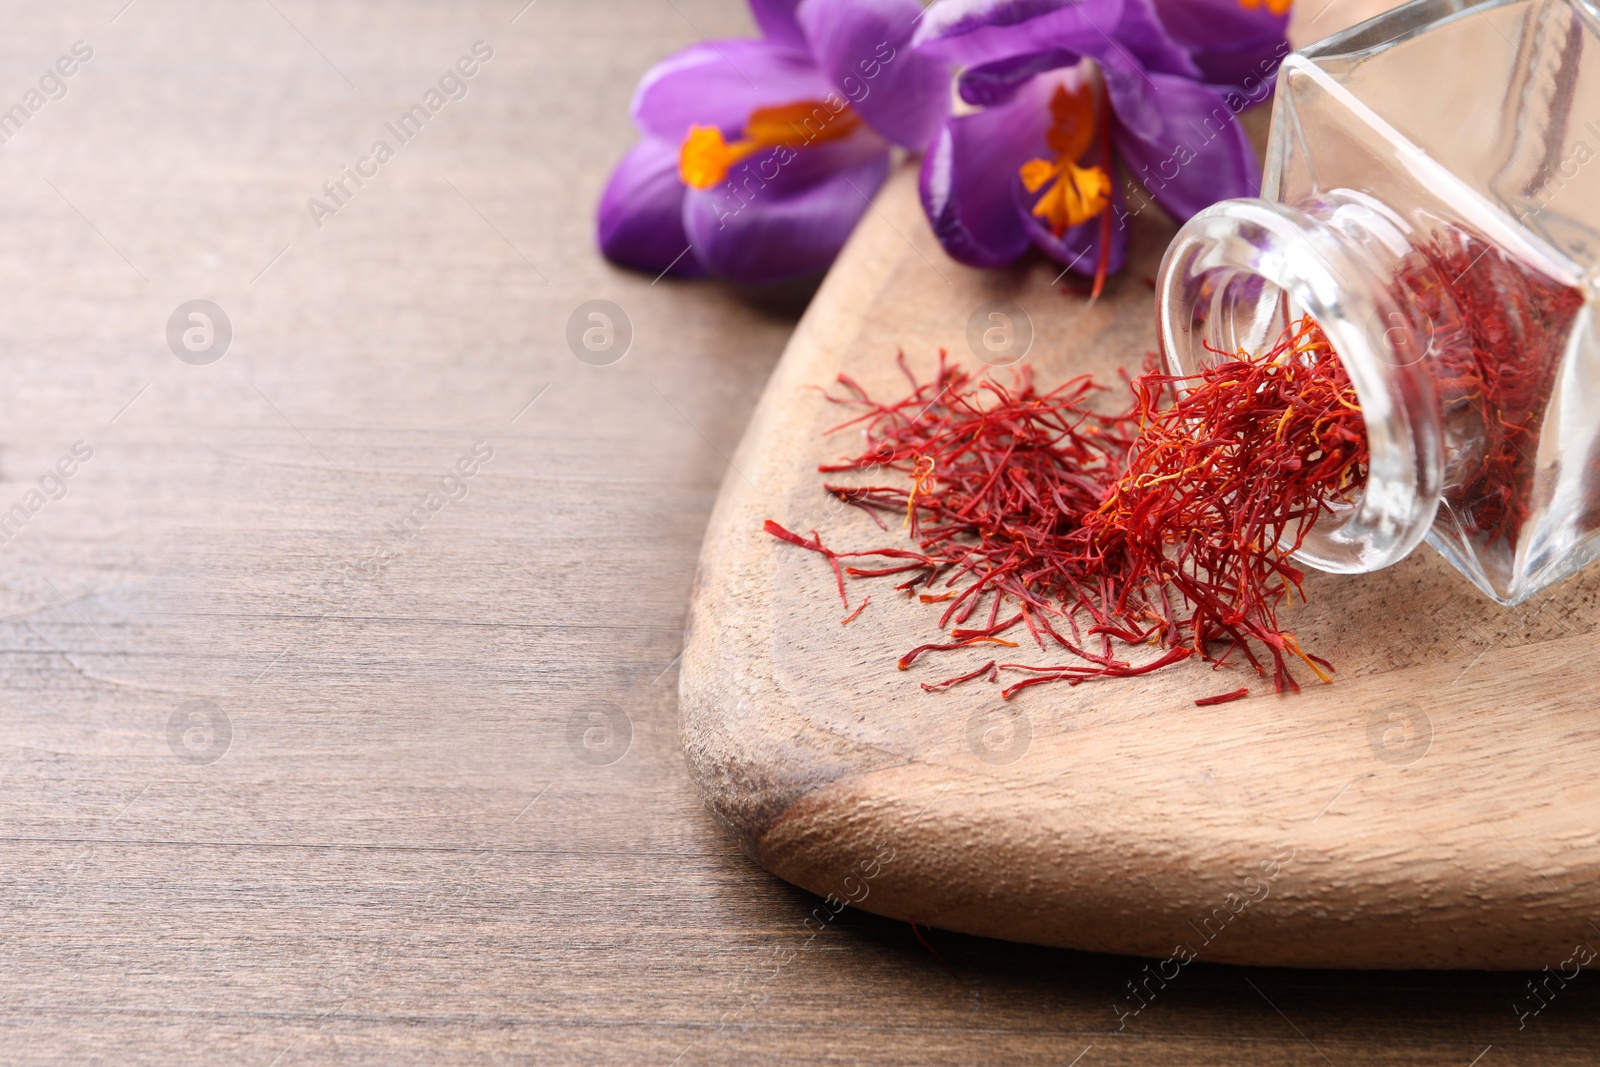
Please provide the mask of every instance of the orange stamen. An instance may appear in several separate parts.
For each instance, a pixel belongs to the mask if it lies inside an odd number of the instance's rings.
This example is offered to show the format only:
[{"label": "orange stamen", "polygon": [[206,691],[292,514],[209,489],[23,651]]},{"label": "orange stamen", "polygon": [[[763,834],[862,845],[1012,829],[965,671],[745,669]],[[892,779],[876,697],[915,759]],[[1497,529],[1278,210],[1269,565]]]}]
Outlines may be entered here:
[{"label": "orange stamen", "polygon": [[734,165],[761,151],[782,146],[797,150],[809,145],[841,139],[854,132],[861,123],[859,115],[848,105],[835,112],[825,101],[806,100],[790,104],[757,109],[750,116],[739,139],[729,142],[718,127],[693,125],[680,147],[679,174],[685,184],[695,189],[706,189],[721,183]]},{"label": "orange stamen", "polygon": [[1029,193],[1041,193],[1031,213],[1047,223],[1058,238],[1069,228],[1100,215],[1110,203],[1111,181],[1108,171],[1101,166],[1081,167],[1077,162],[1090,147],[1095,134],[1094,89],[1086,83],[1069,90],[1066,86],[1058,86],[1050,104],[1052,123],[1047,135],[1047,144],[1055,156],[1054,160],[1039,158],[1028,160],[1019,170],[1019,176]]},{"label": "orange stamen", "polygon": [[912,488],[908,494],[906,514],[902,528],[909,528],[914,516],[916,496],[920,493],[927,494],[935,467],[935,461],[929,456],[917,456],[914,462]]}]

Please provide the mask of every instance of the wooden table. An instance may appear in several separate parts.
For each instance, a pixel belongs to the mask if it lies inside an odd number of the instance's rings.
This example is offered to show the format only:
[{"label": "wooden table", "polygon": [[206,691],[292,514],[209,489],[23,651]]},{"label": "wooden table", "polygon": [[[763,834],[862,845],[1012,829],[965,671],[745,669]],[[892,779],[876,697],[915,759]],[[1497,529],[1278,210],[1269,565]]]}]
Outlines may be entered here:
[{"label": "wooden table", "polygon": [[[5,6],[0,105],[10,107],[81,39],[93,53],[0,149],[0,351],[0,648],[5,651],[0,730],[0,1062],[150,1063],[462,1062],[727,1063],[1437,1063],[1588,1062],[1599,1031],[1600,985],[1582,974],[1518,1031],[1527,975],[1341,974],[1192,966],[1122,1033],[1114,1011],[1143,962],[987,942],[844,911],[813,936],[803,923],[819,903],[748,863],[712,823],[688,782],[676,738],[675,657],[698,541],[729,454],[805,294],[740,295],[710,284],[657,283],[607,267],[591,248],[592,206],[611,163],[632,139],[625,112],[634,81],[657,58],[700,37],[747,32],[743,8],[704,0],[485,3],[101,1]],[[607,367],[580,362],[565,341],[569,315],[594,298],[624,307],[636,334],[626,357]],[[494,54],[406,144],[385,131],[481,39]],[[344,165],[370,172],[335,201],[321,189]],[[390,140],[393,159],[365,163],[376,139]]]}]

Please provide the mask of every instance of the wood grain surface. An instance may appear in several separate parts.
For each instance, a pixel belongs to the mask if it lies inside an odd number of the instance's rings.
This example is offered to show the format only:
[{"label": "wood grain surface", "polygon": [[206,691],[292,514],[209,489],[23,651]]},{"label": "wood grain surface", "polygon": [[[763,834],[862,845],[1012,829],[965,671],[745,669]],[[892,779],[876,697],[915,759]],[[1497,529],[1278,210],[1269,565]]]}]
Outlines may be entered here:
[{"label": "wood grain surface", "polygon": [[[751,29],[742,5],[695,0],[482,3],[102,0],[1,6],[0,101],[15,102],[79,39],[95,54],[1,151],[0,510],[10,509],[80,439],[95,453],[0,551],[0,902],[0,1063],[591,1063],[595,1064],[1056,1063],[1469,1064],[1587,1062],[1600,998],[1585,972],[1519,1031],[1512,1009],[1530,975],[1304,973],[1195,964],[1122,1032],[1113,1011],[1144,962],[923,931],[949,971],[901,923],[846,909],[814,936],[804,923],[820,902],[746,861],[703,809],[678,748],[675,659],[698,546],[727,459],[794,321],[795,301],[637,277],[606,267],[590,246],[592,206],[611,163],[632,141],[626,108],[636,78],[674,48]],[[480,38],[496,51],[472,85],[318,230],[305,205]],[[580,363],[564,341],[568,315],[591,298],[617,301],[637,328],[632,350],[609,368]],[[216,301],[235,328],[229,352],[207,367],[179,362],[164,337],[173,309],[194,298]],[[495,456],[403,546],[391,532],[480,440]],[[222,719],[188,719],[192,701],[211,701]]]}]

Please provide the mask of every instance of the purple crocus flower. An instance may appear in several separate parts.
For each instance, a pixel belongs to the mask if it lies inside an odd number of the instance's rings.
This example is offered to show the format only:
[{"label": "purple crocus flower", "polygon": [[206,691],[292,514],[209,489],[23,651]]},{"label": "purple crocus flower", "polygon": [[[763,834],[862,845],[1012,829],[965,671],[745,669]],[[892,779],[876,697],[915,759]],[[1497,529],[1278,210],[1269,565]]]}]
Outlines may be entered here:
[{"label": "purple crocus flower", "polygon": [[1269,95],[1278,63],[1290,52],[1286,36],[1291,0],[1153,0],[1160,20],[1176,42],[1191,53],[1206,83],[1233,88],[1255,102]]},{"label": "purple crocus flower", "polygon": [[958,94],[976,110],[946,119],[928,150],[921,176],[922,204],[942,244],[952,257],[978,267],[1010,264],[1032,245],[1075,270],[1096,275],[1096,293],[1107,274],[1125,263],[1129,207],[1114,167],[1119,160],[1166,210],[1182,221],[1219,199],[1256,194],[1260,165],[1235,115],[1268,95],[1277,63],[1287,51],[1282,37],[1286,19],[1268,9],[1246,10],[1235,0],[938,0],[918,27],[913,47],[918,53],[961,67]]},{"label": "purple crocus flower", "polygon": [[622,265],[650,273],[707,274],[758,285],[819,273],[831,263],[887,174],[891,142],[919,151],[934,135],[950,107],[949,72],[944,62],[912,52],[909,41],[923,8],[914,0],[750,0],[762,38],[702,42],[667,59],[648,72],[635,93],[632,115],[644,138],[622,158],[606,187],[598,211],[598,239],[605,256]]}]

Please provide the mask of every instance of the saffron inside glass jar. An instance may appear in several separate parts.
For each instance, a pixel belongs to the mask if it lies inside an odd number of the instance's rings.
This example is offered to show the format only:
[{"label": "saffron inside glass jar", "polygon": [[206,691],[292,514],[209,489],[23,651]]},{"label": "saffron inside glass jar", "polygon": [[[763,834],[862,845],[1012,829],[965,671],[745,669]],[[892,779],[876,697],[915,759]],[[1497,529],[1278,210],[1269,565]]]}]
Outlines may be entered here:
[{"label": "saffron inside glass jar", "polygon": [[[1372,454],[1364,489],[1317,524],[1296,558],[1327,571],[1362,572],[1393,564],[1426,538],[1492,598],[1514,604],[1592,560],[1600,549],[1600,342],[1593,323],[1591,279],[1600,271],[1600,170],[1583,139],[1600,136],[1600,38],[1587,9],[1575,0],[1510,0],[1480,4],[1427,0],[1408,5],[1289,57],[1280,70],[1262,199],[1224,201],[1183,226],[1161,266],[1158,318],[1163,352],[1173,373],[1191,374],[1221,351],[1251,350],[1305,314],[1321,326],[1357,388]],[[1441,121],[1448,113],[1471,116],[1471,122]]]}]

